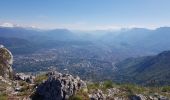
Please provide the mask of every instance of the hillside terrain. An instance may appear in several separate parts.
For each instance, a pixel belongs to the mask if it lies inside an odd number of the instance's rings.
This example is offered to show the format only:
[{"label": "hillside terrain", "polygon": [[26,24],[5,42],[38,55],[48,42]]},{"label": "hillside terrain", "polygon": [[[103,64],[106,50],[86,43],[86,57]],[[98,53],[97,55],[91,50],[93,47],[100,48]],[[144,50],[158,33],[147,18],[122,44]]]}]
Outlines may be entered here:
[{"label": "hillside terrain", "polygon": [[118,69],[116,74],[117,78],[119,81],[130,82],[141,84],[156,85],[166,85],[170,84],[170,65],[170,51],[165,51],[159,54],[154,56],[150,56],[135,58],[130,58],[116,64],[116,66]]}]

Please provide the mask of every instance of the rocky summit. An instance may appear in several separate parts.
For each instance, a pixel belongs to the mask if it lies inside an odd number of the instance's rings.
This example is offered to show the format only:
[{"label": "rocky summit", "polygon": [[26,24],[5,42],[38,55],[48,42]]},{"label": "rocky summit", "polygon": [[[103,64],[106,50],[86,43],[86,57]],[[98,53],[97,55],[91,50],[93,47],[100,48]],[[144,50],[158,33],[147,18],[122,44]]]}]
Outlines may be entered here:
[{"label": "rocky summit", "polygon": [[13,56],[9,50],[7,49],[2,45],[0,45],[0,76],[1,76],[6,79],[8,79],[12,77],[12,70]]},{"label": "rocky summit", "polygon": [[79,79],[81,78],[77,77],[73,77],[72,75],[67,74],[63,74],[56,72],[52,72],[48,74],[48,79],[39,85],[36,90],[32,97],[32,100],[66,100],[70,98],[68,97],[75,95],[77,91],[83,88],[86,88],[86,83]]}]

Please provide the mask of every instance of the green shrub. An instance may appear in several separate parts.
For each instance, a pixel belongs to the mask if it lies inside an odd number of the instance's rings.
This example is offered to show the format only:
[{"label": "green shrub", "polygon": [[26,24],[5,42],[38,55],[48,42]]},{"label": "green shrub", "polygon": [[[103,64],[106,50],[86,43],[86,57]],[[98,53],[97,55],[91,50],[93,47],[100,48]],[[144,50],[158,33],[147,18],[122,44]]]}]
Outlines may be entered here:
[{"label": "green shrub", "polygon": [[77,95],[70,97],[69,100],[83,100],[81,96],[75,96]]},{"label": "green shrub", "polygon": [[35,83],[39,84],[42,83],[43,80],[47,80],[48,77],[44,74],[42,75],[40,75],[35,78]]},{"label": "green shrub", "polygon": [[94,83],[92,84],[88,84],[87,87],[89,90],[92,89],[98,89],[100,85],[98,84],[100,83]]},{"label": "green shrub", "polygon": [[170,92],[170,86],[166,86],[162,87],[161,91],[164,92]]},{"label": "green shrub", "polygon": [[0,100],[7,100],[7,95],[5,94],[0,94]]},{"label": "green shrub", "polygon": [[103,84],[104,89],[113,88],[113,82],[111,81],[105,81]]},{"label": "green shrub", "polygon": [[120,86],[122,87],[122,88],[129,93],[133,95],[135,93],[145,93],[143,92],[147,90],[143,87],[133,84],[124,84]]}]

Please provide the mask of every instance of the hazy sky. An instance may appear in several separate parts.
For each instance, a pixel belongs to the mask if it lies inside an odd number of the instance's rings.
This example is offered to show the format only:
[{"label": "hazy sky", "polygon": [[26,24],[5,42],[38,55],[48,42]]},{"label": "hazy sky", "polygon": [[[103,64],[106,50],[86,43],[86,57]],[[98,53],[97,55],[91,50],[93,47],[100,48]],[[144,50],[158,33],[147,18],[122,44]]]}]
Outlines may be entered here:
[{"label": "hazy sky", "polygon": [[122,27],[146,27],[150,28],[162,26],[170,26],[170,0],[0,0],[0,22],[1,24],[6,23],[5,26],[8,23],[13,23],[28,26],[34,26],[44,28],[59,28],[78,29],[82,30],[101,29],[116,29]]}]

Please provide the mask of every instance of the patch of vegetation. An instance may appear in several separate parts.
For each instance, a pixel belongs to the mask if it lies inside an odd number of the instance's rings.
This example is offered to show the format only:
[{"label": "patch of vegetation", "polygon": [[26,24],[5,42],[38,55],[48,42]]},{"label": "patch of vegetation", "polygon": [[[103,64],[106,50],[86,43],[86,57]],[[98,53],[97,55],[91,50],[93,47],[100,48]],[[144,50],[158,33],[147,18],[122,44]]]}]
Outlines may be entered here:
[{"label": "patch of vegetation", "polygon": [[69,100],[81,100],[85,100],[81,98],[83,97],[79,96],[76,95],[71,97],[70,96]]},{"label": "patch of vegetation", "polygon": [[106,81],[102,84],[104,89],[114,88],[113,87],[113,82],[111,81]]},{"label": "patch of vegetation", "polygon": [[80,89],[76,94],[76,96],[78,96],[82,98],[82,100],[89,100],[88,92],[86,91],[83,90],[85,89]]},{"label": "patch of vegetation", "polygon": [[6,94],[0,94],[0,100],[8,100],[8,98]]},{"label": "patch of vegetation", "polygon": [[166,86],[162,87],[161,91],[164,92],[170,92],[170,86]]},{"label": "patch of vegetation", "polygon": [[48,78],[46,74],[42,74],[44,75],[40,75],[35,78],[35,83],[38,84],[42,83],[44,81],[42,80],[47,80]]},{"label": "patch of vegetation", "polygon": [[100,84],[98,83],[91,83],[87,85],[88,90],[92,89],[96,89],[100,88]]},{"label": "patch of vegetation", "polygon": [[144,93],[146,91],[145,87],[143,87],[133,84],[122,84],[124,85],[120,85],[120,87],[129,93],[133,94],[136,93],[141,94],[139,93]]},{"label": "patch of vegetation", "polygon": [[105,94],[108,94],[107,90],[113,88],[117,89],[118,90],[120,91],[118,93],[114,93],[113,95],[114,97],[118,97],[129,98],[137,94],[141,94],[145,96],[153,95],[157,94],[170,98],[170,86],[158,87],[151,87],[149,86],[147,87],[134,84],[117,84],[113,83],[110,81],[104,81],[106,82],[96,83],[93,84],[92,82],[89,86],[88,84],[88,93],[93,93],[93,91],[95,91],[99,89],[100,90]]}]

